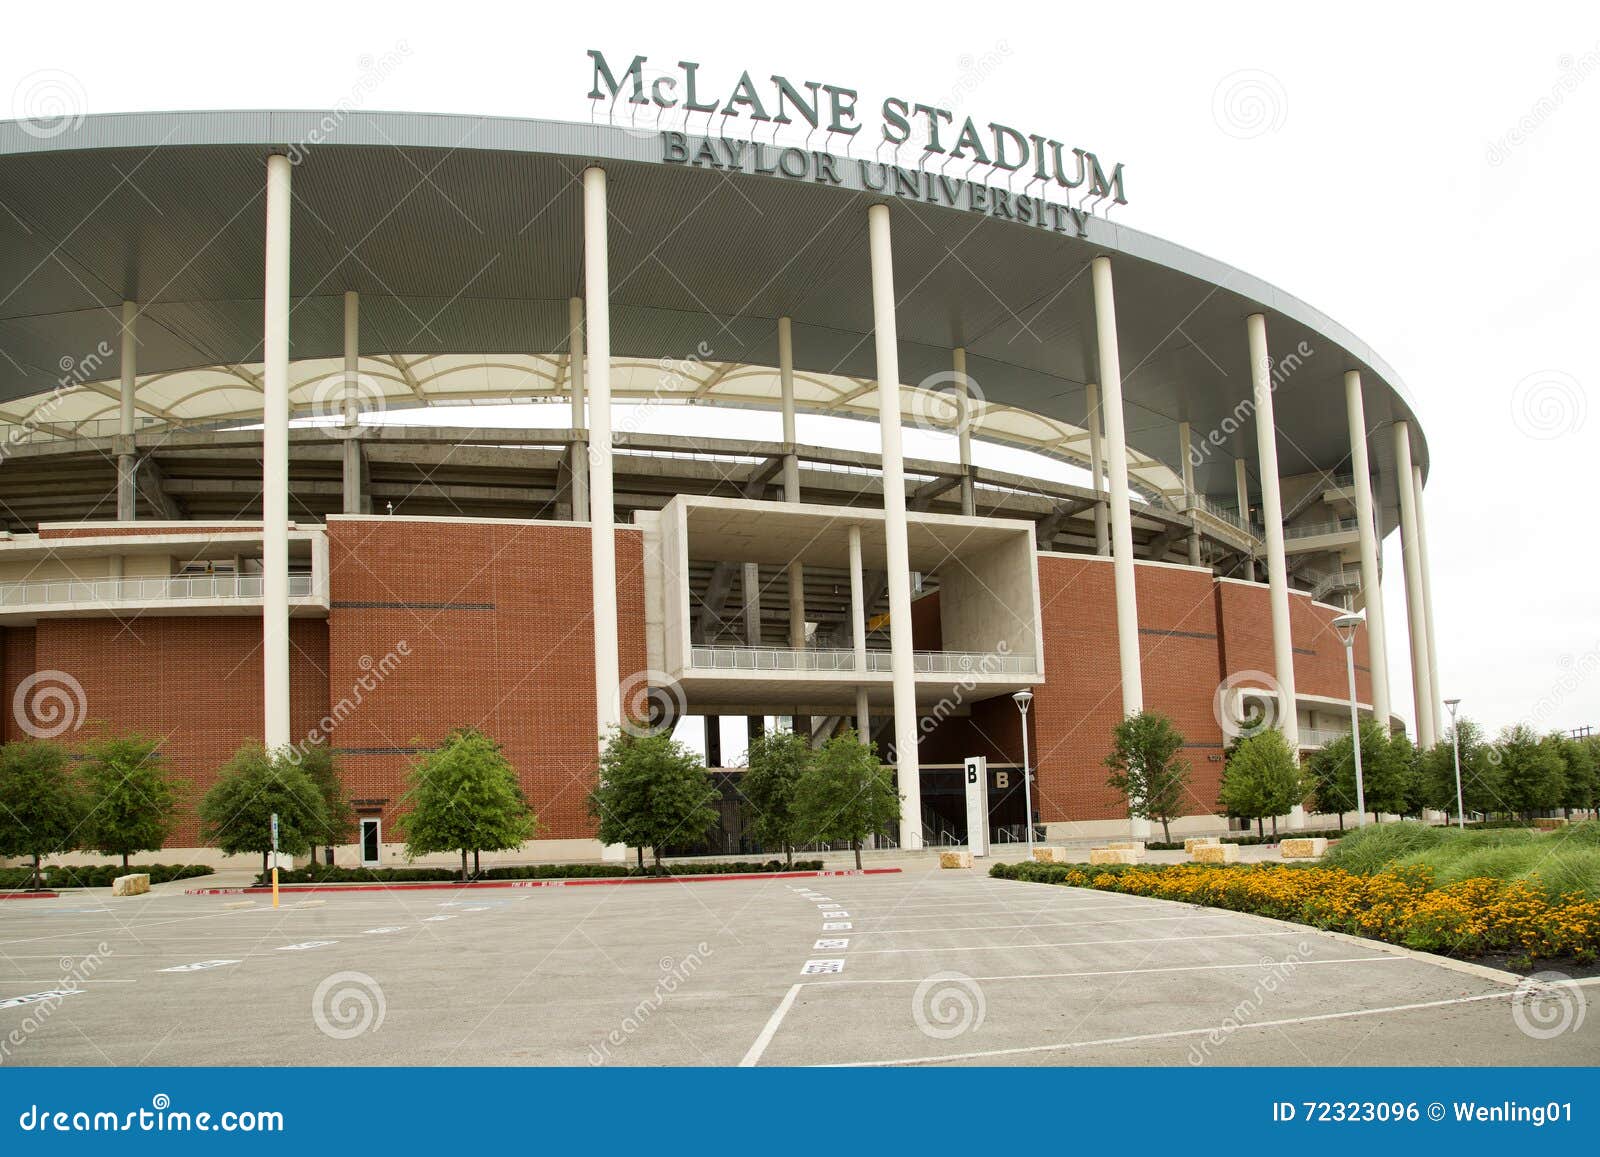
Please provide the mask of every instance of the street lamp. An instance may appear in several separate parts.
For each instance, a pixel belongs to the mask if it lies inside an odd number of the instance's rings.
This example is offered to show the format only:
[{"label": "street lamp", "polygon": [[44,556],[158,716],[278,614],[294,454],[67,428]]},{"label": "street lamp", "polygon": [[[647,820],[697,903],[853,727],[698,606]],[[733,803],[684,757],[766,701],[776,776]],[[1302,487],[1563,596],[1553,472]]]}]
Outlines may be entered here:
[{"label": "street lamp", "polygon": [[1452,742],[1458,804],[1458,830],[1464,830],[1464,813],[1458,733],[1457,716],[1457,709],[1461,700],[1455,698],[1445,700],[1445,704],[1449,708],[1452,722]]},{"label": "street lamp", "polygon": [[1025,799],[1025,815],[1026,837],[1030,861],[1034,851],[1034,832],[1031,802],[1031,776],[1029,768],[1029,753],[1027,727],[1027,716],[1033,696],[1030,690],[1024,689],[1014,693],[1013,698],[1021,716],[1021,724],[1023,751],[1023,768]]},{"label": "street lamp", "polygon": [[1353,752],[1358,814],[1357,826],[1362,827],[1365,823],[1364,783],[1362,765],[1353,645],[1357,629],[1365,622],[1363,615],[1346,614],[1334,619],[1332,625],[1338,634],[1346,651]]}]

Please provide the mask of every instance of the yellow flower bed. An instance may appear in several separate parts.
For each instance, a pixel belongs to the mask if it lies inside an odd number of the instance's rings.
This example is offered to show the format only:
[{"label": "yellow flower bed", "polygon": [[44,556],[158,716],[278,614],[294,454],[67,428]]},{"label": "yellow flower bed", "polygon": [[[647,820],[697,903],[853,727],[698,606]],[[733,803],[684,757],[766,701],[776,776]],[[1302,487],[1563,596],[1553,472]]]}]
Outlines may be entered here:
[{"label": "yellow flower bed", "polygon": [[1128,868],[1025,863],[995,865],[990,874],[1003,878],[1085,887],[1210,906],[1298,922],[1456,956],[1472,956],[1503,950],[1533,958],[1573,957],[1587,961],[1600,953],[1600,902],[1574,894],[1553,901],[1527,883],[1474,878],[1435,889],[1428,869],[1392,870],[1365,876],[1330,867],[1270,865],[1152,865]]}]

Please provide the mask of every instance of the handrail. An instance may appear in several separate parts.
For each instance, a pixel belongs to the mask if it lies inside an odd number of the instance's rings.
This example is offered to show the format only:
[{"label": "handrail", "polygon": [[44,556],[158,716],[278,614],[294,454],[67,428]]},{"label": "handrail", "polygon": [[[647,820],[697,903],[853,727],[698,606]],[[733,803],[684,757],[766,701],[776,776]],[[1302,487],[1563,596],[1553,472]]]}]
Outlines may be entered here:
[{"label": "handrail", "polygon": [[[87,580],[71,579],[0,583],[0,607],[89,603],[111,605],[167,600],[206,600],[229,599],[258,600],[263,598],[263,575],[179,575]],[[303,599],[312,595],[312,575],[303,573],[288,575],[289,597]]]},{"label": "handrail", "polygon": [[1292,527],[1284,527],[1284,538],[1299,538],[1356,531],[1359,521],[1355,518],[1344,518],[1325,522]]},{"label": "handrail", "polygon": [[[690,648],[689,667],[696,671],[751,671],[856,672],[856,652],[846,648],[788,648],[760,646],[696,644]],[[994,652],[918,651],[913,653],[913,671],[918,674],[961,675],[1027,675],[1038,671],[1033,655],[1005,654]],[[865,672],[888,673],[892,671],[892,654],[885,650],[868,650],[865,655]]]}]

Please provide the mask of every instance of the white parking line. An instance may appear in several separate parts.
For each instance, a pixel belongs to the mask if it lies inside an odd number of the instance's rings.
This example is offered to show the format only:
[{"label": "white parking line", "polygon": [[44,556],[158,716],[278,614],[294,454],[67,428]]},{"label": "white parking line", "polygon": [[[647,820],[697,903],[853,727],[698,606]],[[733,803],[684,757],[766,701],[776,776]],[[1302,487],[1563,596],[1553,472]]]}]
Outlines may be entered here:
[{"label": "white parking line", "polygon": [[753,1067],[758,1063],[783,1020],[791,1008],[803,985],[798,983],[791,986],[739,1064],[739,1067]]},{"label": "white parking line", "polygon": [[[1200,1028],[1031,1046],[882,1060],[837,1063],[819,1067],[878,1067],[935,1063],[1032,1054],[1205,1035],[1219,1031],[1215,1025]],[[1280,1019],[1239,1025],[1239,1030],[1250,1029],[1278,1028],[1311,1023],[1375,1016],[1476,1003],[1485,1001],[1510,999],[1517,994],[1506,990],[1486,994],[1410,1004]]]},{"label": "white parking line", "polygon": [[1204,941],[1230,939],[1244,939],[1314,935],[1316,930],[1308,928],[1304,930],[1293,930],[1205,935],[1185,935],[1040,943],[1034,944],[1018,942],[995,945],[961,946],[943,946],[863,950],[859,955],[899,954],[950,952],[1013,951],[1125,944]]},{"label": "white parking line", "polygon": [[[1121,969],[977,976],[967,977],[974,982],[1032,981],[1046,979],[1084,978],[1146,974],[1238,970],[1273,967],[1281,962],[1267,960],[1241,963],[1161,966]],[[919,985],[926,981],[926,975],[913,978],[859,978],[805,982],[809,987],[832,987],[874,985]],[[1371,963],[1402,962],[1404,958],[1386,955],[1375,955],[1368,957],[1337,958],[1322,960],[1301,960],[1295,963],[1296,969],[1314,966]]]}]

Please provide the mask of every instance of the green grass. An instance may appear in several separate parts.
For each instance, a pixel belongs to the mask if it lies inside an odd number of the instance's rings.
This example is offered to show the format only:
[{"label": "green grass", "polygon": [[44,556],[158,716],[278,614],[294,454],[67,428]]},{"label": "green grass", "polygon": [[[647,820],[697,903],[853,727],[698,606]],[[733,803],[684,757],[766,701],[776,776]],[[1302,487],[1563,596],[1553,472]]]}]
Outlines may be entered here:
[{"label": "green grass", "polygon": [[1574,893],[1600,898],[1600,822],[1591,821],[1543,834],[1530,829],[1489,829],[1462,831],[1447,827],[1431,827],[1411,822],[1368,826],[1343,838],[1326,856],[1325,864],[1367,875],[1391,867],[1401,870],[1420,867],[1429,869],[1437,887],[1477,878],[1529,882],[1553,897]]}]

